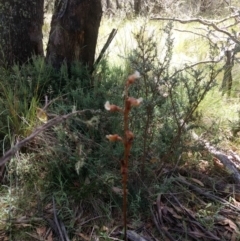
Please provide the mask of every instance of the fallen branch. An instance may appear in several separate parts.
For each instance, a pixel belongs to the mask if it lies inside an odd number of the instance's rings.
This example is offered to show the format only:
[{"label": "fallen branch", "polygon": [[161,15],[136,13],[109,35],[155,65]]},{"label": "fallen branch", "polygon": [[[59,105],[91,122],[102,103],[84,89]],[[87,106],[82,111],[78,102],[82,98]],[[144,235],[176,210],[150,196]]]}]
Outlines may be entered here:
[{"label": "fallen branch", "polygon": [[0,166],[4,165],[16,152],[39,134],[47,129],[60,123],[73,116],[78,114],[82,114],[88,111],[95,112],[95,113],[99,111],[95,111],[87,109],[86,110],[76,111],[65,115],[59,116],[56,117],[50,120],[46,123],[35,130],[29,136],[22,140],[18,142],[9,150],[0,158]]},{"label": "fallen branch", "polygon": [[210,143],[205,140],[201,138],[194,132],[192,132],[192,136],[194,140],[195,140],[201,145],[210,153],[220,161],[224,166],[226,170],[233,179],[235,183],[236,184],[240,184],[240,175],[239,171],[233,162],[232,162],[228,156],[221,151],[218,150],[214,147],[210,145]]},{"label": "fallen branch", "polygon": [[94,64],[94,66],[91,72],[92,73],[93,73],[96,67],[99,63],[107,49],[115,36],[117,32],[117,29],[113,29],[110,34],[107,40],[100,53],[97,59]]},{"label": "fallen branch", "polygon": [[61,241],[65,241],[65,238],[64,237],[61,229],[60,226],[57,216],[57,213],[55,203],[54,197],[52,197],[53,203],[53,208],[54,222],[57,228],[58,233],[57,233],[61,240]]},{"label": "fallen branch", "polygon": [[200,37],[205,38],[213,44],[215,44],[209,37],[203,34],[198,33],[188,30],[175,29],[177,28],[173,29],[178,32],[187,33],[193,34]]}]

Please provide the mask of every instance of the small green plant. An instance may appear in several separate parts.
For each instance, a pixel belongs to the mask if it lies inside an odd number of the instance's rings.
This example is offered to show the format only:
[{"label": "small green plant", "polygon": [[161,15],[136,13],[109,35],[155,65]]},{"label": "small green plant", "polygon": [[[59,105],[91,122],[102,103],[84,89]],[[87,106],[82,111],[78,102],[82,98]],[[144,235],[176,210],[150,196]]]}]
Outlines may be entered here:
[{"label": "small green plant", "polygon": [[119,136],[118,134],[108,135],[106,136],[109,141],[113,142],[117,141],[121,141],[123,143],[124,149],[124,156],[122,160],[121,161],[121,170],[123,186],[123,212],[124,234],[124,239],[127,240],[127,190],[128,168],[128,164],[129,160],[130,152],[134,138],[134,134],[133,133],[129,128],[129,114],[132,108],[132,107],[139,106],[141,103],[143,99],[141,98],[135,99],[134,97],[130,97],[129,94],[129,88],[140,76],[139,72],[136,71],[135,73],[129,76],[128,76],[127,80],[125,84],[124,99],[124,108],[122,108],[116,105],[112,104],[110,104],[108,100],[105,104],[105,109],[111,112],[119,112],[123,114],[123,124],[124,128],[123,133],[123,137]]}]

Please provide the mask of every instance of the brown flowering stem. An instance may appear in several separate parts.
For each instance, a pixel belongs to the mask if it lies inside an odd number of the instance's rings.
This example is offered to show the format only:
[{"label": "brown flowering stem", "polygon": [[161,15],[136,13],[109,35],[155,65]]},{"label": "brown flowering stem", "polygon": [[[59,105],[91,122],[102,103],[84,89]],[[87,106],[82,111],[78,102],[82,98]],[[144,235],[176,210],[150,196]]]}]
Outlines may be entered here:
[{"label": "brown flowering stem", "polygon": [[124,102],[124,108],[123,112],[124,118],[123,117],[124,125],[124,136],[123,140],[124,148],[124,158],[121,162],[121,169],[123,188],[123,212],[124,234],[124,240],[127,241],[127,191],[128,169],[128,165],[130,153],[131,148],[134,137],[133,133],[129,130],[129,115],[132,106],[137,106],[142,102],[142,98],[136,99],[132,97],[129,97],[129,86],[134,83],[136,79],[140,77],[139,73],[135,72],[134,74],[129,76],[127,80],[125,85]]},{"label": "brown flowering stem", "polygon": [[131,103],[129,100],[128,95],[128,91],[129,85],[127,81],[125,88],[125,92],[124,109],[124,138],[123,142],[124,146],[124,158],[121,163],[121,168],[123,187],[123,212],[124,232],[124,240],[127,240],[127,189],[128,169],[128,162],[133,138],[129,138],[129,113],[131,109]]},{"label": "brown flowering stem", "polygon": [[124,109],[123,109],[118,106],[111,104],[110,104],[108,100],[104,105],[106,110],[113,112],[121,112],[123,115],[124,129],[123,138],[119,136],[116,134],[110,135],[106,135],[106,138],[110,141],[122,141],[122,142],[124,146],[124,156],[121,162],[122,186],[123,184],[123,212],[124,234],[124,240],[127,241],[127,191],[128,169],[128,162],[131,148],[134,137],[133,133],[129,130],[129,114],[131,110],[131,107],[138,106],[139,106],[142,101],[142,98],[136,99],[132,97],[129,97],[128,90],[130,85],[134,83],[136,79],[140,78],[140,76],[139,72],[135,71],[135,73],[129,76],[128,77],[125,85],[124,102]]}]

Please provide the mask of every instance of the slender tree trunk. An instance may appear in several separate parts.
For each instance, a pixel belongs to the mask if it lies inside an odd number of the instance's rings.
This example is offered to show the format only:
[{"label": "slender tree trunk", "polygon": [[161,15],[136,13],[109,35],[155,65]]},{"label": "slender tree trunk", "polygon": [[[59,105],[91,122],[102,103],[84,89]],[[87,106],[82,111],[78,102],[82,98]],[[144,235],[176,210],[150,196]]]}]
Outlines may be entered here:
[{"label": "slender tree trunk", "polygon": [[32,54],[39,55],[43,55],[42,34],[43,16],[44,0],[0,0],[0,66],[8,67],[15,63],[22,64],[26,62],[31,58]]},{"label": "slender tree trunk", "polygon": [[112,6],[111,5],[111,1],[110,0],[106,0],[106,9],[110,9]]},{"label": "slender tree trunk", "polygon": [[134,0],[134,10],[136,15],[139,15],[141,11],[141,0]]},{"label": "slender tree trunk", "polygon": [[118,0],[116,0],[116,8],[118,9],[122,9],[122,7]]},{"label": "slender tree trunk", "polygon": [[51,28],[47,50],[47,61],[58,70],[65,61],[68,65],[76,61],[80,61],[91,70],[93,66],[98,33],[102,14],[101,0],[58,0],[55,4],[55,8],[51,24]]},{"label": "slender tree trunk", "polygon": [[234,64],[234,55],[233,51],[227,50],[225,52],[226,59],[226,63],[224,67],[224,74],[222,82],[222,90],[223,96],[227,91],[228,96],[232,95],[231,94],[233,78],[232,80],[232,71]]}]

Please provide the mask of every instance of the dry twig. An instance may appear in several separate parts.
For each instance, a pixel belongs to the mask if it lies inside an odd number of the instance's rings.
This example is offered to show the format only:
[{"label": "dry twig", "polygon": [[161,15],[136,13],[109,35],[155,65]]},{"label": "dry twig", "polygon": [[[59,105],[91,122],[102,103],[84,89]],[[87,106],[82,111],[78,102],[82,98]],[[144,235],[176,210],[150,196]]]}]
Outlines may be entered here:
[{"label": "dry twig", "polygon": [[46,123],[40,126],[35,130],[29,136],[22,140],[18,142],[9,150],[0,158],[0,166],[4,165],[16,152],[39,134],[47,129],[60,123],[75,115],[80,114],[82,114],[88,111],[95,112],[95,113],[99,111],[95,111],[87,109],[86,110],[76,111],[65,115],[59,116],[56,117],[50,120]]}]

